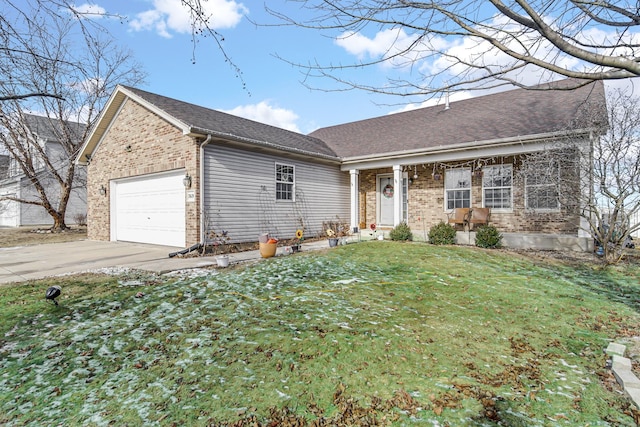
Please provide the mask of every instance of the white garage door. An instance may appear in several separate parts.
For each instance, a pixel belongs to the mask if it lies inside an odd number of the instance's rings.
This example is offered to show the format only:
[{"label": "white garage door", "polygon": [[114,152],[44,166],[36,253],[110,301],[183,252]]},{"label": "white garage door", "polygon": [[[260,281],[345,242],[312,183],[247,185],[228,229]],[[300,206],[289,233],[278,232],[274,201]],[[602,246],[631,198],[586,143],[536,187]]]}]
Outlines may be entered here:
[{"label": "white garage door", "polygon": [[[0,226],[19,227],[19,204],[16,202],[5,200],[0,202]],[[14,196],[11,194],[7,194],[7,196]]]},{"label": "white garage door", "polygon": [[112,192],[113,196],[112,201],[112,219],[116,224],[112,223],[112,240],[147,243],[179,247],[185,247],[185,189],[182,182],[184,171],[162,174],[156,174],[113,182]]},{"label": "white garage door", "polygon": [[[19,220],[19,204],[12,201],[4,200],[0,202],[0,226],[18,227],[20,225]],[[0,190],[0,196],[16,197],[18,188],[17,185],[11,185]]]}]

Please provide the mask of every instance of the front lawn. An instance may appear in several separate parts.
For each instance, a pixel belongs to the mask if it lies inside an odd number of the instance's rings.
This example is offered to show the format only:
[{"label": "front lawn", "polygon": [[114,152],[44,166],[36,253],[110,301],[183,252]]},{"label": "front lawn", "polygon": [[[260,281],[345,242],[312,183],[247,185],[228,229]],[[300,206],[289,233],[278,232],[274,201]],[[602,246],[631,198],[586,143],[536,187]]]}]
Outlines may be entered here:
[{"label": "front lawn", "polygon": [[[603,351],[611,340],[621,341],[640,334],[640,285],[637,265],[606,269],[538,264],[519,255],[478,249],[375,241],[345,246],[322,252],[274,258],[256,264],[202,275],[153,276],[134,272],[119,276],[88,275],[0,286],[0,424],[15,425],[271,425],[344,425],[519,426],[634,425],[635,410],[612,380]],[[44,302],[44,292],[53,283],[63,287],[59,307]]]},{"label": "front lawn", "polygon": [[87,231],[85,226],[72,226],[67,230],[59,232],[52,232],[46,227],[0,227],[0,248],[25,246],[52,243],[60,243],[87,239]]}]

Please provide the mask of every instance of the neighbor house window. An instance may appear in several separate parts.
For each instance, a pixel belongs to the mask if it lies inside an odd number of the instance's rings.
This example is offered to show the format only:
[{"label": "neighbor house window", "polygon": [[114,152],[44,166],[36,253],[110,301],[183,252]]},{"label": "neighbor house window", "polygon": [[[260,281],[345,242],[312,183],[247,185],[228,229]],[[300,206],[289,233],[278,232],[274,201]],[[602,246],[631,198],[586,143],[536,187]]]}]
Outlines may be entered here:
[{"label": "neighbor house window", "polygon": [[470,208],[471,186],[471,169],[450,169],[445,171],[445,203],[446,209],[463,208]]},{"label": "neighbor house window", "polygon": [[526,208],[534,210],[555,210],[559,209],[559,199],[557,190],[557,186],[559,178],[559,166],[558,161],[553,161],[537,162],[532,165],[528,165],[525,177],[525,190]]},{"label": "neighbor house window", "polygon": [[483,197],[484,207],[488,208],[508,210],[512,209],[512,164],[503,165],[486,166],[482,169],[483,175]]},{"label": "neighbor house window", "polygon": [[295,171],[294,166],[279,164],[275,164],[276,192],[276,200],[288,200],[293,201],[294,199]]}]

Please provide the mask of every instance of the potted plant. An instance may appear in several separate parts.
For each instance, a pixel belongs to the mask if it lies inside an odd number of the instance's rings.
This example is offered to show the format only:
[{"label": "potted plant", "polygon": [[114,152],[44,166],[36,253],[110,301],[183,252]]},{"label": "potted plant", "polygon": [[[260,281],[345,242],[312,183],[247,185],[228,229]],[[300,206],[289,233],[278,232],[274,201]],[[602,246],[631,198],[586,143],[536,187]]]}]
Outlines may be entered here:
[{"label": "potted plant", "polygon": [[336,247],[339,243],[346,244],[346,238],[349,233],[349,224],[343,221],[337,216],[337,220],[333,221],[327,221],[323,223],[323,228],[328,238],[329,243],[330,247]]},{"label": "potted plant", "polygon": [[328,237],[329,247],[334,247],[338,245],[339,238],[338,240],[337,234],[333,229],[329,228],[325,231]]},{"label": "potted plant", "polygon": [[301,248],[301,243],[304,238],[304,233],[302,229],[297,229],[294,242],[291,246],[292,252],[295,253],[300,252]]},{"label": "potted plant", "polygon": [[285,254],[291,254],[296,253],[301,251],[301,243],[304,238],[304,234],[302,229],[297,229],[294,238],[288,241],[289,245],[288,245],[283,248]]},{"label": "potted plant", "polygon": [[259,236],[259,249],[261,257],[265,258],[269,258],[275,256],[277,248],[278,239],[270,237],[268,233],[266,233]]},{"label": "potted plant", "polygon": [[225,248],[226,244],[229,240],[228,231],[224,230],[220,232],[216,232],[215,230],[211,230],[208,236],[211,243],[218,267],[228,267],[229,263],[229,256],[225,252]]}]

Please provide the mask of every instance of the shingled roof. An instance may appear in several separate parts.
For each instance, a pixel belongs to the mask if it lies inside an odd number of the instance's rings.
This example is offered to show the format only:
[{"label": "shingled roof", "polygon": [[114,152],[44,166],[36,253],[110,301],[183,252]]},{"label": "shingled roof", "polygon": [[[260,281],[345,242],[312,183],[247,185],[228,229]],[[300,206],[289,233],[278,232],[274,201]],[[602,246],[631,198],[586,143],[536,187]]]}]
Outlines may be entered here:
[{"label": "shingled roof", "polygon": [[24,121],[29,130],[44,140],[58,141],[66,134],[64,127],[71,134],[75,141],[73,142],[81,142],[80,139],[81,139],[86,128],[86,125],[80,123],[69,121],[63,121],[47,117],[30,114],[24,114]]},{"label": "shingled roof", "polygon": [[567,130],[568,126],[577,119],[589,100],[600,101],[604,100],[604,86],[602,82],[594,82],[573,90],[563,90],[576,82],[567,79],[537,87],[541,89],[552,87],[557,90],[536,90],[516,89],[450,103],[449,109],[441,105],[318,129],[309,135],[325,141],[341,158],[382,155],[391,152],[423,150],[475,142],[480,146],[487,141],[546,134]]},{"label": "shingled roof", "polygon": [[139,89],[122,86],[127,90],[138,96],[186,125],[194,131],[224,137],[228,137],[232,139],[292,151],[297,151],[311,155],[320,155],[324,157],[337,157],[334,151],[319,139],[269,125],[189,103],[144,91]]}]

